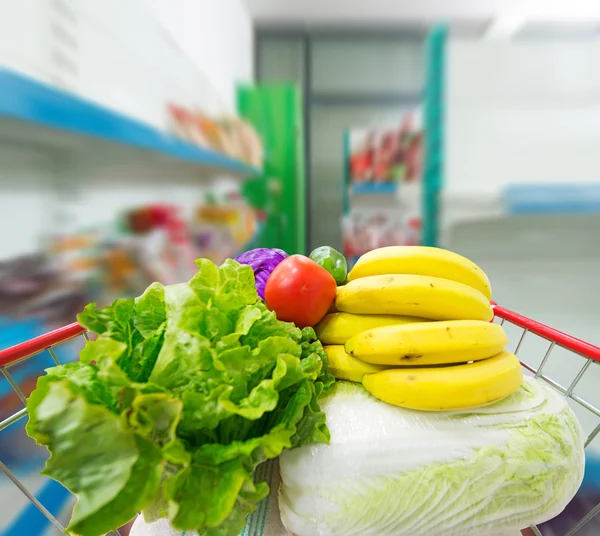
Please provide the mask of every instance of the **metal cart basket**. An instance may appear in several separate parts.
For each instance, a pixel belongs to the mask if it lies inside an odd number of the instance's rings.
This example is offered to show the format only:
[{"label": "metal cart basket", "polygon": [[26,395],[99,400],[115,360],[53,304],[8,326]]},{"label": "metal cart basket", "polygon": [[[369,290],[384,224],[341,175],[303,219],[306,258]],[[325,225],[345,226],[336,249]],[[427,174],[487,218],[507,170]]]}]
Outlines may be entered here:
[{"label": "metal cart basket", "polygon": [[[518,355],[525,337],[529,334],[548,342],[547,349],[537,369],[521,359],[522,366],[537,378],[544,381],[563,395],[576,403],[599,419],[600,409],[594,404],[578,395],[576,391],[578,384],[593,362],[600,362],[600,348],[497,305],[494,303],[495,321],[503,325],[509,323],[523,330],[514,351]],[[0,369],[10,384],[23,405],[22,409],[0,422],[0,433],[26,417],[26,397],[11,373],[11,367],[42,352],[47,352],[58,366],[60,362],[55,351],[56,347],[78,337],[88,338],[84,328],[75,323],[4,350],[0,350]],[[553,351],[558,346],[586,359],[584,364],[568,386],[562,385],[544,373],[544,369]],[[65,529],[58,520],[15,475],[0,459],[0,469],[43,515],[53,525],[63,533]],[[594,517],[600,512],[600,504],[598,504],[568,530],[565,536],[571,536],[575,534]],[[589,445],[600,431],[600,421],[586,439],[585,446]],[[543,536],[538,527],[531,527],[523,533]],[[119,534],[115,529],[114,534]]]}]

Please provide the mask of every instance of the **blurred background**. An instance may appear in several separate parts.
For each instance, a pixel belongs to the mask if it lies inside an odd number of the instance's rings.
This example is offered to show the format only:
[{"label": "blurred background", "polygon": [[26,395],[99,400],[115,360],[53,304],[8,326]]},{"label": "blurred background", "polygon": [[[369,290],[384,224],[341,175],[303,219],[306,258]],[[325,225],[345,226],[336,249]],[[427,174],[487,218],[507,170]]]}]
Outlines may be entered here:
[{"label": "blurred background", "polygon": [[[194,272],[193,259],[202,256],[219,262],[251,247],[279,247],[290,253],[307,253],[321,244],[343,250],[350,262],[368,250],[386,245],[421,244],[448,247],[471,258],[488,271],[498,303],[593,343],[600,344],[598,307],[600,260],[600,7],[595,0],[419,0],[102,0],[0,0],[0,350],[71,322],[86,303],[137,295],[154,280],[170,283],[188,279]],[[67,520],[72,498],[57,484],[38,476],[46,455],[25,436],[23,418],[0,432],[0,460],[52,514]],[[5,475],[0,472],[0,536],[30,536],[59,534]],[[543,535],[561,535],[600,501],[600,444],[589,446],[586,479],[579,496],[559,518],[544,527]],[[36,377],[54,361],[46,352],[9,368],[11,376],[26,397],[34,387]],[[548,375],[567,386],[581,367],[580,359],[556,351],[547,366]],[[23,407],[7,377],[0,376],[0,422]],[[579,394],[599,403],[596,365],[577,389]],[[539,363],[546,349],[526,339],[521,347],[530,363]],[[80,344],[75,341],[56,350],[63,361],[76,359]],[[590,415],[576,408],[587,433],[598,424]],[[600,524],[592,522],[578,534],[598,535]]]}]

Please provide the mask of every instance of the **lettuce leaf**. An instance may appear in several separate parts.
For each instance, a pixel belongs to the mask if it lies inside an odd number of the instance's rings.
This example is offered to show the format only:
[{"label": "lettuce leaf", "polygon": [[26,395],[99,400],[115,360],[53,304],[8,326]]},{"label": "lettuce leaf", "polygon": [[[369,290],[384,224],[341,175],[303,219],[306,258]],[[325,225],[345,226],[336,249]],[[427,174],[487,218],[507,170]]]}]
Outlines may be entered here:
[{"label": "lettuce leaf", "polygon": [[333,386],[333,378],[328,371],[326,356],[313,331],[278,321],[257,297],[252,269],[229,260],[219,267],[206,260],[198,260],[198,272],[189,283],[167,286],[154,283],[137,299],[118,300],[99,310],[91,303],[78,317],[81,324],[99,336],[86,344],[78,362],[48,369],[29,399],[27,433],[52,453],[43,473],[60,482],[79,497],[68,530],[83,536],[99,536],[127,522],[141,510],[150,521],[165,516],[177,530],[195,530],[201,535],[239,535],[246,517],[269,492],[267,483],[253,483],[256,466],[286,450],[302,445],[329,441],[329,433],[318,399]]}]

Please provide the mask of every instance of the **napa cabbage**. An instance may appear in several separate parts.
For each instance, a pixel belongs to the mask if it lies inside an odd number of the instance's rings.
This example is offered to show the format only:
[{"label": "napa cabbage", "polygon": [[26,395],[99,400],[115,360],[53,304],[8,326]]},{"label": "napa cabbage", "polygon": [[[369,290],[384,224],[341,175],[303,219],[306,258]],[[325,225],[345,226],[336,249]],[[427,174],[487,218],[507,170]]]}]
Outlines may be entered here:
[{"label": "napa cabbage", "polygon": [[563,398],[548,386],[534,379],[527,379],[515,394],[491,406],[463,412],[429,413],[408,410],[392,406],[375,399],[358,384],[339,382],[322,403],[331,435],[330,445],[312,445],[283,453],[280,459],[282,483],[279,502],[282,519],[289,532],[298,536],[429,536],[491,536],[516,533],[528,525],[541,523],[559,514],[573,497],[581,484],[584,468],[583,434],[576,417]]}]

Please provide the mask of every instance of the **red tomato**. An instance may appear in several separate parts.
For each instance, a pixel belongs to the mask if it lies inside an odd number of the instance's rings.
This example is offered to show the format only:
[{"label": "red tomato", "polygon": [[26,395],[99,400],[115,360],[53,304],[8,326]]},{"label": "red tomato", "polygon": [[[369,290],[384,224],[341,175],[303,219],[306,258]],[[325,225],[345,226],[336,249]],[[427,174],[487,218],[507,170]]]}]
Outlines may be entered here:
[{"label": "red tomato", "polygon": [[269,276],[265,289],[265,298],[267,307],[276,313],[278,320],[292,322],[301,328],[315,325],[325,316],[335,299],[337,287],[335,280],[331,274],[317,263],[307,257],[300,255],[293,255],[282,261]]}]

